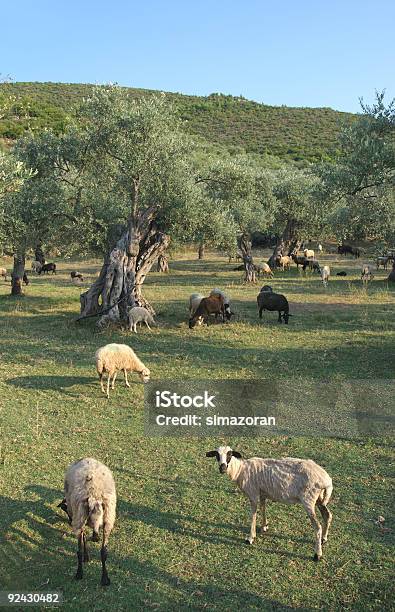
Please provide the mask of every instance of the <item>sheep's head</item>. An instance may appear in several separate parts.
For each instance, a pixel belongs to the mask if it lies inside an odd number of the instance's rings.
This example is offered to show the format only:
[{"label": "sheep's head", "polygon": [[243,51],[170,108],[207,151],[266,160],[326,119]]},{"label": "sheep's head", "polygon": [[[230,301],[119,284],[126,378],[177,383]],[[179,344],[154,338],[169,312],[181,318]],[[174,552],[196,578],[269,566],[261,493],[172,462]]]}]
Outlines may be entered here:
[{"label": "sheep's head", "polygon": [[149,369],[145,367],[144,369],[139,372],[139,376],[143,383],[148,383],[150,379],[150,371]]},{"label": "sheep's head", "polygon": [[216,450],[210,451],[206,453],[206,457],[214,457],[218,460],[219,468],[220,473],[226,473],[233,456],[238,459],[242,457],[240,453],[231,449],[229,446],[220,446]]},{"label": "sheep's head", "polygon": [[190,329],[194,328],[197,323],[197,320],[193,317],[192,316],[189,320],[189,329]]}]

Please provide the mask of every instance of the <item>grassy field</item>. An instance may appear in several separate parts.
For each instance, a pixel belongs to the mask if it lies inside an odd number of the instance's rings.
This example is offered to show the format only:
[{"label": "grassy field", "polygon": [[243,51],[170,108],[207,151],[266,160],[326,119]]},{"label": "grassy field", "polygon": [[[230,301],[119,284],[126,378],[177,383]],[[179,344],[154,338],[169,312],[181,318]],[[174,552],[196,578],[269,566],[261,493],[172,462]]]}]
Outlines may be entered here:
[{"label": "grassy field", "polygon": [[[2,564],[0,590],[63,590],[66,610],[208,609],[393,610],[392,572],[393,554],[393,448],[389,439],[335,439],[288,436],[256,438],[151,438],[144,436],[143,387],[136,378],[127,390],[120,379],[109,401],[100,392],[94,365],[94,350],[110,341],[130,343],[157,379],[275,379],[284,384],[294,375],[315,380],[348,379],[386,380],[394,378],[395,292],[383,281],[388,273],[380,271],[366,291],[360,287],[358,262],[327,256],[333,271],[348,270],[348,277],[333,277],[325,290],[317,277],[292,271],[278,274],[270,284],[288,296],[293,316],[288,326],[277,324],[276,314],[266,313],[260,323],[256,306],[257,287],[243,285],[240,274],[220,256],[210,253],[202,263],[185,254],[172,262],[170,275],[150,274],[144,292],[157,309],[159,326],[150,332],[143,328],[137,336],[120,330],[95,331],[93,320],[76,325],[80,288],[71,285],[69,271],[77,266],[92,281],[100,267],[99,262],[59,263],[59,275],[33,278],[23,299],[9,298],[9,283],[0,285],[0,528]],[[245,455],[310,457],[325,467],[335,480],[331,506],[335,518],[321,564],[313,563],[313,531],[301,506],[269,505],[269,532],[249,548],[243,543],[249,520],[249,504],[204,454],[225,441]],[[84,580],[75,582],[76,540],[57,505],[61,498],[65,466],[83,456],[95,456],[114,471],[119,499],[117,524],[110,541],[108,570],[113,584],[107,589],[100,588],[99,547],[91,543],[92,561],[86,566]],[[187,300],[192,291],[206,292],[215,286],[223,287],[232,298],[237,317],[231,324],[187,329]],[[386,518],[384,530],[375,522],[380,515]]]}]

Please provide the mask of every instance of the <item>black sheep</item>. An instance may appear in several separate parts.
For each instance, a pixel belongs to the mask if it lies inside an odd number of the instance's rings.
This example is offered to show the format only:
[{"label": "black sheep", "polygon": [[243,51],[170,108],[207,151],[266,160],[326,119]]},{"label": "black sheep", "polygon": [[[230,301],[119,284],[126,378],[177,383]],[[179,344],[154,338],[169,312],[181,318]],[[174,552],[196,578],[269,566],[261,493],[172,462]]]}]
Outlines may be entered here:
[{"label": "black sheep", "polygon": [[262,318],[262,314],[263,310],[274,311],[278,311],[278,322],[282,323],[282,318],[287,325],[290,314],[289,313],[289,305],[287,299],[284,295],[275,293],[271,291],[266,290],[259,293],[257,297],[257,301],[259,310],[259,318]]}]

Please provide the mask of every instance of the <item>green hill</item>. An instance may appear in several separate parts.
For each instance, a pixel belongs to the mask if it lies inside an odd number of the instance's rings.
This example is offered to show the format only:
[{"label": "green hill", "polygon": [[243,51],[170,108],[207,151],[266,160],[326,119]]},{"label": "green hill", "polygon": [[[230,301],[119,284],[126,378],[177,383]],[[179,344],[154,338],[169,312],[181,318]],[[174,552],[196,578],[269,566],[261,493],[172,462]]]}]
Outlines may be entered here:
[{"label": "green hill", "polygon": [[[189,96],[180,94],[166,93],[179,110],[181,116],[186,122],[186,128],[191,134],[200,136],[216,147],[226,147],[231,153],[244,152],[260,155],[273,155],[288,161],[301,163],[323,159],[331,156],[336,148],[337,136],[342,125],[352,119],[353,115],[336,111],[329,108],[298,108],[269,106],[237,97],[220,94],[212,94],[206,97]],[[0,138],[12,140],[22,135],[27,128],[38,130],[49,127],[58,133],[63,131],[74,108],[90,91],[91,85],[81,84],[46,83],[15,83],[0,85],[0,96],[7,91],[14,96],[15,102],[7,114],[0,121]],[[150,90],[129,89],[132,95],[136,97],[158,93]]]}]

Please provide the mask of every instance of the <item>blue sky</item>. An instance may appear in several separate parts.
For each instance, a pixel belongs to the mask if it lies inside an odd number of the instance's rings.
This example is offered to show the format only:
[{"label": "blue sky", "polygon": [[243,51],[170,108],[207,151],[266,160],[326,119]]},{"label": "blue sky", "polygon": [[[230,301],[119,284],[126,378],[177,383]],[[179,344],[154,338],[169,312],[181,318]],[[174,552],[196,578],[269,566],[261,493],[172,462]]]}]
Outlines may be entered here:
[{"label": "blue sky", "polygon": [[338,110],[357,111],[359,96],[371,102],[375,89],[386,89],[388,98],[395,97],[395,35],[395,2],[388,0],[282,0],[198,0],[138,1],[116,0],[105,2],[101,0],[20,0],[13,2],[4,0],[1,4],[0,73],[17,81],[87,82],[93,83],[116,82],[122,85],[201,95],[217,92],[239,95],[268,104],[294,106],[329,106]]}]

